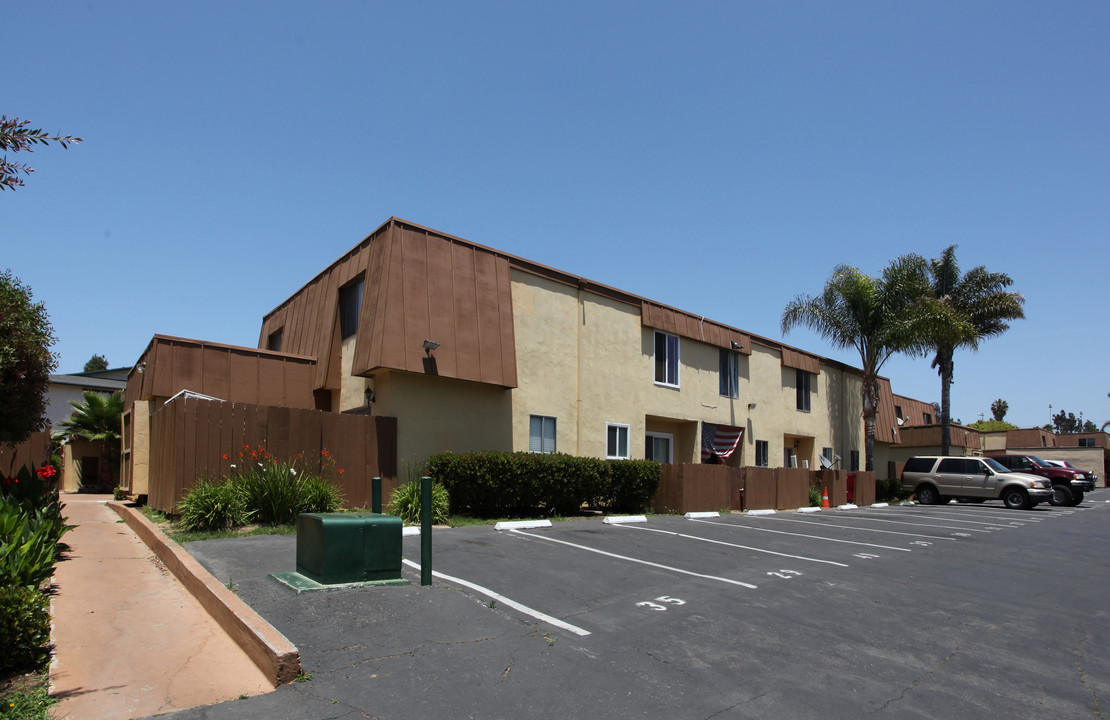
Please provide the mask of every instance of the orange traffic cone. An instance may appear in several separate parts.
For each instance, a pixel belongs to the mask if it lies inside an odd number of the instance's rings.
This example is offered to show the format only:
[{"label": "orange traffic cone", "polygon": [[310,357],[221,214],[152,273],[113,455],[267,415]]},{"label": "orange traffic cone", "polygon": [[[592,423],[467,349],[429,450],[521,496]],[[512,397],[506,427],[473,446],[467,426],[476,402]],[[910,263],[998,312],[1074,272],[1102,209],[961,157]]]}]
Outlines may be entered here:
[{"label": "orange traffic cone", "polygon": [[824,509],[829,509],[830,507],[829,498],[827,488],[823,488],[823,494],[821,508]]}]

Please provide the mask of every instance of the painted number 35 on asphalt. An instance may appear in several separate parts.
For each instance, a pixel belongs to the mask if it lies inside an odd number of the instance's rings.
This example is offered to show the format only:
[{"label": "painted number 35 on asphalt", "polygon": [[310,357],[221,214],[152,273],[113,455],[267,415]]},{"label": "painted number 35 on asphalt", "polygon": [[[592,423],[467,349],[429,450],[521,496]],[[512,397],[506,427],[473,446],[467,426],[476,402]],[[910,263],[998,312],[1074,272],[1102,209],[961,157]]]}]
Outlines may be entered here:
[{"label": "painted number 35 on asphalt", "polygon": [[684,600],[668,596],[660,596],[651,601],[642,601],[636,603],[637,607],[643,607],[655,611],[663,611],[667,610],[666,605],[671,605],[678,606],[686,604]]}]

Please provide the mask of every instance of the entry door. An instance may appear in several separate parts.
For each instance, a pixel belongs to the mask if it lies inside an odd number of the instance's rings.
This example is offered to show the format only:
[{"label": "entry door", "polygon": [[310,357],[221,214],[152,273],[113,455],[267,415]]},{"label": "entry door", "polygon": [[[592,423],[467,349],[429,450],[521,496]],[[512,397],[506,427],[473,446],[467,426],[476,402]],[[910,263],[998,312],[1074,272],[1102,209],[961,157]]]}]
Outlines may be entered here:
[{"label": "entry door", "polygon": [[665,433],[647,432],[646,439],[645,458],[648,460],[653,460],[661,463],[668,464],[673,462],[673,435]]}]

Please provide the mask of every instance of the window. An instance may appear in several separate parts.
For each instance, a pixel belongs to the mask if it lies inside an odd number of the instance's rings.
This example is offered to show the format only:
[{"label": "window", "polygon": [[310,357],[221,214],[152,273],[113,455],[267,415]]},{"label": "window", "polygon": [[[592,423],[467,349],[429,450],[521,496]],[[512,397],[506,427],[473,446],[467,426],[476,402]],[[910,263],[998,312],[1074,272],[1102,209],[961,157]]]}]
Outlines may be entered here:
[{"label": "window", "polygon": [[1079,447],[1095,447],[1095,438],[1078,438]]},{"label": "window", "polygon": [[276,352],[280,352],[281,350],[283,335],[283,329],[278,329],[270,334],[267,339],[267,349]]},{"label": "window", "polygon": [[929,413],[923,413],[923,423],[927,425],[932,423],[932,415]]},{"label": "window", "polygon": [[850,453],[850,466],[849,470],[852,472],[859,472],[859,450],[851,450]]},{"label": "window", "polygon": [[364,283],[362,277],[358,280],[340,289],[339,294],[339,306],[341,330],[341,337],[345,339],[357,333],[359,316],[362,299]]},{"label": "window", "polygon": [[806,371],[800,369],[796,371],[796,408],[801,411],[809,412],[811,408],[810,396],[811,390],[811,380],[812,374]]},{"label": "window", "polygon": [[895,405],[895,411],[896,419],[903,419],[903,414],[901,406]]},{"label": "window", "polygon": [[529,443],[529,451],[539,453],[552,453],[556,451],[556,418],[545,416],[531,415],[530,420]]},{"label": "window", "polygon": [[627,459],[630,457],[629,450],[629,425],[611,424],[607,424],[607,432],[606,459]]},{"label": "window", "polygon": [[784,447],[784,467],[788,468],[797,467],[795,452],[792,447]]},{"label": "window", "polygon": [[732,398],[738,398],[738,353],[727,349],[719,348],[719,365],[720,369],[719,392],[721,396]]},{"label": "window", "polygon": [[659,331],[655,331],[654,340],[654,349],[655,383],[677,387],[679,386],[679,337]]},{"label": "window", "polygon": [[769,464],[768,454],[769,450],[768,441],[762,440],[755,440],[755,446],[756,458],[755,465],[761,467],[767,467]]},{"label": "window", "polygon": [[823,447],[821,453],[830,463],[834,462],[834,458],[835,458],[832,447]]},{"label": "window", "polygon": [[673,462],[673,435],[664,433],[648,432],[646,436],[645,459],[663,463],[669,463]]}]

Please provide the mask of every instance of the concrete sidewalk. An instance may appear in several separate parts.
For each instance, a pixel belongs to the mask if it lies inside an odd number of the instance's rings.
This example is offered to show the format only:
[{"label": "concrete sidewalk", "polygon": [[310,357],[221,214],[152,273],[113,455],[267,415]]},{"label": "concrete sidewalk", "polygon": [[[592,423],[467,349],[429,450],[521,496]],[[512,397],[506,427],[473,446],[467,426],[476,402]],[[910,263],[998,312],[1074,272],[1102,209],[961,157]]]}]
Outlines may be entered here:
[{"label": "concrete sidewalk", "polygon": [[52,602],[54,657],[50,673],[53,696],[61,698],[52,715],[57,719],[136,718],[268,692],[275,688],[265,675],[110,508],[105,505],[110,495],[67,494],[62,497],[68,524],[78,526],[62,538],[71,547],[56,567]]}]

